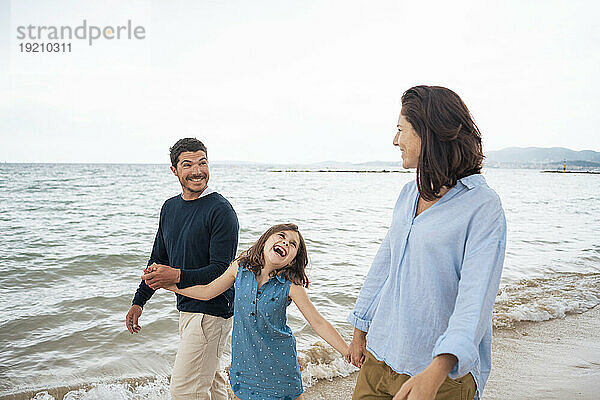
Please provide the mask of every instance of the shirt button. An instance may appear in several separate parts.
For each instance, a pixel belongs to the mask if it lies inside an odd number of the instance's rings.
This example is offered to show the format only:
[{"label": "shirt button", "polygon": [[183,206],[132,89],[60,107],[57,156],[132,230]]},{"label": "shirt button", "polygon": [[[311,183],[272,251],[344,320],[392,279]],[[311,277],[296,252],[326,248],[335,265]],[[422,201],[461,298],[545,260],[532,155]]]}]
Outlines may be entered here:
[{"label": "shirt button", "polygon": [[254,316],[256,314],[253,312],[251,312],[251,316]]}]

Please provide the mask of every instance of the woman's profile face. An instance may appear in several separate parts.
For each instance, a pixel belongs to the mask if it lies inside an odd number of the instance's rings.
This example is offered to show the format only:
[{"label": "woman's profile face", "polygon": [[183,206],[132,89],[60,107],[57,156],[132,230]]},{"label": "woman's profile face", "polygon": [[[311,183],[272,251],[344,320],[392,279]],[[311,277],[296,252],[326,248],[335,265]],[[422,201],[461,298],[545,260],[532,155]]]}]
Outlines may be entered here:
[{"label": "woman's profile face", "polygon": [[394,145],[399,147],[402,153],[403,168],[407,169],[412,168],[417,168],[421,147],[421,140],[412,126],[401,113],[397,125],[398,130],[393,141]]}]

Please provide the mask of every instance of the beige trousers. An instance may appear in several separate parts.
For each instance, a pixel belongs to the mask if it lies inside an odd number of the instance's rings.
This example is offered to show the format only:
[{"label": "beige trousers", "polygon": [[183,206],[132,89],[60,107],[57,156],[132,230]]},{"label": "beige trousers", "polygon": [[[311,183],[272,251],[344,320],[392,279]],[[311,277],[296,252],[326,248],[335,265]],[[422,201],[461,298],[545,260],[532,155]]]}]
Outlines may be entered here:
[{"label": "beige trousers", "polygon": [[224,369],[226,361],[231,352],[231,333],[233,318],[223,318],[200,313],[180,312],[179,325],[179,332],[180,340],[171,378],[170,388],[173,400],[228,400],[227,390],[228,384]]}]

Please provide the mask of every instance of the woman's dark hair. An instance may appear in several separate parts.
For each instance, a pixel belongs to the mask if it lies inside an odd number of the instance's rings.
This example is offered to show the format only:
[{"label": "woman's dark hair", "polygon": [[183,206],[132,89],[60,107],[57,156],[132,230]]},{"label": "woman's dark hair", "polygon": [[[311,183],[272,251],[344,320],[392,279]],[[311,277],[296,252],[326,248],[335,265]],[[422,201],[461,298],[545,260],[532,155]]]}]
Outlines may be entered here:
[{"label": "woman's dark hair", "polygon": [[170,153],[170,158],[172,166],[176,168],[180,154],[183,152],[190,152],[203,151],[207,156],[207,150],[205,145],[199,140],[195,138],[184,138],[179,140],[169,149]]},{"label": "woman's dark hair", "polygon": [[295,284],[309,288],[309,281],[305,271],[308,261],[308,256],[305,242],[296,224],[287,223],[273,226],[266,231],[252,246],[252,247],[243,253],[238,258],[238,262],[246,268],[259,276],[264,266],[264,246],[267,240],[272,235],[284,231],[292,231],[297,233],[299,237],[299,241],[296,256],[289,265],[277,270],[271,272],[270,276],[281,275],[288,280]]},{"label": "woman's dark hair", "polygon": [[456,93],[446,88],[437,86],[416,86],[407,90],[402,97],[402,108],[401,113],[412,126],[421,140],[421,149],[417,169],[417,183],[419,192],[422,198],[429,201],[440,197],[440,191],[442,187],[454,187],[459,179],[473,174],[480,173],[484,156],[482,151],[481,134],[465,104]]}]

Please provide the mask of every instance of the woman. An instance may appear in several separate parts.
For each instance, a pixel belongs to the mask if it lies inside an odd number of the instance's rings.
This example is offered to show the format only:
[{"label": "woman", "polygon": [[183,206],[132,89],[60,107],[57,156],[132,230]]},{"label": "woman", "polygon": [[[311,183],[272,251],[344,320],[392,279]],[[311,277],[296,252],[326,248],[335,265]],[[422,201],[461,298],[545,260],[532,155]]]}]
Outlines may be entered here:
[{"label": "woman", "polygon": [[464,103],[453,91],[442,87],[417,86],[406,91],[402,97],[402,107],[393,144],[401,149],[404,168],[416,168],[416,180],[405,185],[396,203],[390,228],[376,255],[348,321],[355,327],[354,337],[350,346],[350,358],[353,364],[361,368],[352,400],[380,399],[409,400],[472,399],[481,395],[491,368],[492,310],[499,284],[505,251],[506,223],[500,200],[480,174],[483,157],[480,133]]}]

